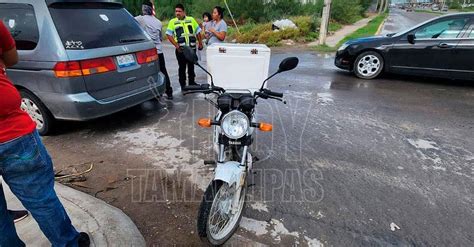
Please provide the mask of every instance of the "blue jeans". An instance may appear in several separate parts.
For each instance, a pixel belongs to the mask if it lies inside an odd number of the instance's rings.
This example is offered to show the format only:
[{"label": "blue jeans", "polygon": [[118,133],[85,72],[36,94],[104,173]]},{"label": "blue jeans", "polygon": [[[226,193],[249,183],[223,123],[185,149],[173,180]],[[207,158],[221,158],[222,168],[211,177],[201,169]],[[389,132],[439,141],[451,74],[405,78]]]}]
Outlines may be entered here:
[{"label": "blue jeans", "polygon": [[[21,202],[25,208],[29,211],[36,221],[44,234],[53,246],[77,246],[79,234],[73,226],[64,208],[58,198],[54,190],[54,175],[52,161],[37,132],[33,133],[6,143],[0,143],[0,174],[13,193]],[[7,207],[4,193],[0,182],[0,247],[7,247],[26,246],[18,237],[13,221],[7,212]]]}]

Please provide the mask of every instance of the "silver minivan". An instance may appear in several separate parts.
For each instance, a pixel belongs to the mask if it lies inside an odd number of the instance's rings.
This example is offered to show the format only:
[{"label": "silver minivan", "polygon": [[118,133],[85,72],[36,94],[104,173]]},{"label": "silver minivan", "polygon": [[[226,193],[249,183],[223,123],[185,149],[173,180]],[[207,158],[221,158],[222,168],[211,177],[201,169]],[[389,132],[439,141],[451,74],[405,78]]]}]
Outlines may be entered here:
[{"label": "silver minivan", "polygon": [[11,79],[22,95],[22,109],[28,112],[37,124],[38,131],[44,135],[53,130],[55,119],[84,121],[111,114],[142,103],[163,94],[164,88],[164,79],[159,70],[157,52],[154,45],[132,16],[123,6],[120,1],[106,0],[0,0],[0,18],[10,30],[15,40],[21,61],[12,68],[7,70],[7,75]]}]

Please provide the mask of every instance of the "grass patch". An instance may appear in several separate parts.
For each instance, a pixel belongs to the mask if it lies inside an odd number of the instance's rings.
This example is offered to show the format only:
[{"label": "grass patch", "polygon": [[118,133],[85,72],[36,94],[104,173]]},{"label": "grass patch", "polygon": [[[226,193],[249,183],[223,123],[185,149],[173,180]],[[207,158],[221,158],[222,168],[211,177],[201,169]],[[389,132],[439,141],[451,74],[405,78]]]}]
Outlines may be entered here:
[{"label": "grass patch", "polygon": [[349,40],[354,39],[365,37],[367,37],[375,35],[378,30],[379,27],[382,23],[387,17],[389,13],[384,13],[380,15],[371,20],[367,25],[357,30],[353,33],[347,36],[342,40],[338,43],[336,47],[340,47],[343,44]]},{"label": "grass patch", "polygon": [[258,24],[252,23],[248,23],[239,27],[240,29],[240,34],[237,33],[235,29],[229,27],[228,34],[229,40],[235,40],[239,43],[258,43],[265,44],[269,46],[277,46],[281,45],[281,41],[284,40],[290,39],[296,42],[309,42],[313,41],[319,37],[319,34],[315,31],[320,23],[320,19],[312,16],[298,16],[290,18],[298,28],[296,29],[288,29],[276,31],[272,31],[272,23],[270,22]]},{"label": "grass patch", "polygon": [[469,8],[466,8],[462,9],[464,8],[456,9],[462,12],[474,12],[474,7],[467,7]]},{"label": "grass patch", "polygon": [[343,27],[343,25],[339,23],[334,21],[330,21],[329,25],[328,26],[328,31],[331,32],[335,32],[339,30]]}]

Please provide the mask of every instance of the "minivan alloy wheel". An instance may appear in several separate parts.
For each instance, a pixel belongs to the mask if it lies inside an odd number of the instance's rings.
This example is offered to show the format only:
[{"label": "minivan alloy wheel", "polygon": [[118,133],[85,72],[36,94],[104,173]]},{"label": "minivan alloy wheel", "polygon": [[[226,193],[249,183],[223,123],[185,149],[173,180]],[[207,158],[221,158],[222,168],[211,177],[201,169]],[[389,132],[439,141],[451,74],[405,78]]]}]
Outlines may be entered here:
[{"label": "minivan alloy wheel", "polygon": [[381,68],[381,63],[378,57],[375,56],[371,54],[368,54],[360,59],[357,65],[357,69],[359,73],[365,77],[371,77],[378,73]]},{"label": "minivan alloy wheel", "polygon": [[31,100],[27,98],[22,98],[21,105],[21,109],[29,114],[29,115],[36,124],[38,129],[42,129],[44,125],[44,118],[40,110],[36,104]]}]

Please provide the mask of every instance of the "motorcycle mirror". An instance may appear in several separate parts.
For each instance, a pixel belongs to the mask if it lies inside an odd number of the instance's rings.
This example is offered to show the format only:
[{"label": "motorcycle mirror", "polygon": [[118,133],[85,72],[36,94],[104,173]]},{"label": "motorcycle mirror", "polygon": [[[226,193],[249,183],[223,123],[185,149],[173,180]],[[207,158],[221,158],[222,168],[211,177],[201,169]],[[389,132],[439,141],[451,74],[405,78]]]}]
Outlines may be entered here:
[{"label": "motorcycle mirror", "polygon": [[299,62],[299,59],[296,57],[290,57],[285,59],[280,63],[278,71],[265,80],[262,85],[261,90],[263,90],[267,81],[268,81],[276,75],[283,72],[289,71],[294,69],[298,66]]},{"label": "motorcycle mirror", "polygon": [[416,38],[414,34],[408,34],[407,37],[408,42],[411,44],[415,44],[415,40]]},{"label": "motorcycle mirror", "polygon": [[184,56],[188,62],[190,62],[194,64],[197,64],[198,62],[198,57],[195,51],[196,50],[194,50],[188,46],[183,46],[185,47],[182,47],[184,55]]},{"label": "motorcycle mirror", "polygon": [[294,69],[298,66],[299,62],[299,59],[296,57],[290,57],[285,59],[280,63],[278,73],[289,71]]}]

